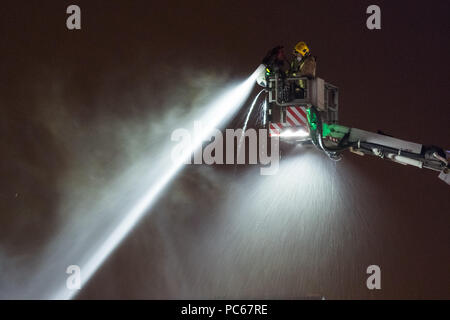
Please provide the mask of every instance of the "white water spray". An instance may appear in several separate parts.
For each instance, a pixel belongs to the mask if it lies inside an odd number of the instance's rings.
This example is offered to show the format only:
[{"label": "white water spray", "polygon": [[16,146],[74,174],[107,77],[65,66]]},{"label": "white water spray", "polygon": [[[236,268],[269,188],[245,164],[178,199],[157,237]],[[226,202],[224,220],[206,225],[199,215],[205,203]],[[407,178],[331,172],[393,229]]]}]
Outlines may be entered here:
[{"label": "white water spray", "polygon": [[[157,177],[137,202],[133,203],[109,234],[103,237],[97,238],[86,251],[77,254],[86,255],[81,257],[65,257],[65,260],[72,261],[81,261],[80,265],[82,273],[82,286],[87,283],[94,274],[114,250],[137,224],[144,215],[154,204],[161,193],[173,179],[183,166],[183,159],[176,163],[170,163],[161,170]],[[211,135],[213,129],[219,126],[230,118],[239,108],[245,101],[250,93],[255,82],[256,77],[261,71],[259,67],[248,79],[239,85],[231,89],[205,108],[206,112],[202,117],[201,122],[209,125],[204,131],[204,135],[193,143],[191,149],[186,151],[185,156],[190,156],[196,149],[200,147],[203,140]],[[74,297],[77,292],[67,289],[64,282],[60,284],[59,289],[51,293],[50,298],[55,299],[70,299]],[[86,233],[92,232],[95,236],[100,230],[85,230]],[[31,293],[32,298],[36,298],[35,293]],[[45,298],[40,295],[39,298]]]},{"label": "white water spray", "polygon": [[253,109],[259,97],[265,90],[266,89],[263,89],[257,94],[250,107],[245,120],[244,123],[243,130],[238,144],[237,153],[239,155],[241,147],[245,134],[246,129]]}]

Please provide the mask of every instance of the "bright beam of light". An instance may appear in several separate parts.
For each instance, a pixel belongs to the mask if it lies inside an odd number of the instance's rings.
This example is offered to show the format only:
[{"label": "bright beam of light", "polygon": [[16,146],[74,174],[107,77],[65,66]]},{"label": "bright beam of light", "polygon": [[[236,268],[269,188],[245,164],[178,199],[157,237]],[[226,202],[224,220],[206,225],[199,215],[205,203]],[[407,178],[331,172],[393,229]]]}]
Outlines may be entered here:
[{"label": "bright beam of light", "polygon": [[310,134],[305,130],[301,129],[297,130],[298,131],[287,130],[283,132],[278,135],[277,134],[273,134],[274,136],[287,137],[295,137],[304,138],[309,137]]},{"label": "bright beam of light", "polygon": [[[157,198],[163,190],[175,176],[183,165],[185,157],[190,157],[195,150],[201,147],[202,142],[208,139],[212,134],[214,129],[218,127],[232,116],[246,100],[251,92],[257,76],[261,71],[261,65],[248,79],[238,86],[231,89],[205,108],[206,112],[200,120],[202,124],[207,124],[203,131],[203,135],[199,137],[191,144],[191,148],[183,155],[179,162],[172,164],[167,171],[163,172],[158,180],[150,187],[145,195],[127,212],[114,230],[107,237],[87,260],[80,266],[82,271],[82,284],[86,284],[93,275],[107,258],[139,221],[155,202]],[[76,292],[63,288],[59,292],[55,292],[54,299],[69,299],[73,298]]]}]

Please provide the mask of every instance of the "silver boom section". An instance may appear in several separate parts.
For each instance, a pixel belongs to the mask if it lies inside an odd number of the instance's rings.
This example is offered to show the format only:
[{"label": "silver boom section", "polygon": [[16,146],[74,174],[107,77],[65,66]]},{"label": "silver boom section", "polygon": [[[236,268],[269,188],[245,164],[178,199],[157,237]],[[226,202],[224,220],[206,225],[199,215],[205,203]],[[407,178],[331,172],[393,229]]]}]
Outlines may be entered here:
[{"label": "silver boom section", "polygon": [[384,135],[370,132],[354,128],[350,130],[349,142],[354,142],[363,141],[368,143],[375,144],[413,153],[420,154],[422,150],[422,145],[420,144],[410,142]]}]

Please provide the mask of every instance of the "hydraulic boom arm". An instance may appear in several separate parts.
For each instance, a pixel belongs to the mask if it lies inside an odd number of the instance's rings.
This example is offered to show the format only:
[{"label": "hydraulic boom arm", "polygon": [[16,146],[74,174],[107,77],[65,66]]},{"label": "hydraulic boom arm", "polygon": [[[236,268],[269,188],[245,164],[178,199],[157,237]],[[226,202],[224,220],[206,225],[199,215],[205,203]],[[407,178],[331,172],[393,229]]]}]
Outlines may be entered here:
[{"label": "hydraulic boom arm", "polygon": [[420,144],[405,141],[385,135],[348,127],[336,124],[328,124],[322,121],[320,114],[314,106],[310,106],[307,110],[308,125],[311,139],[314,145],[325,152],[333,159],[340,158],[340,155],[343,151],[348,150],[359,155],[373,155],[381,158],[390,160],[405,165],[411,165],[420,168],[425,168],[440,172],[439,178],[450,185],[450,168],[446,153],[440,148],[433,146],[424,146]]}]

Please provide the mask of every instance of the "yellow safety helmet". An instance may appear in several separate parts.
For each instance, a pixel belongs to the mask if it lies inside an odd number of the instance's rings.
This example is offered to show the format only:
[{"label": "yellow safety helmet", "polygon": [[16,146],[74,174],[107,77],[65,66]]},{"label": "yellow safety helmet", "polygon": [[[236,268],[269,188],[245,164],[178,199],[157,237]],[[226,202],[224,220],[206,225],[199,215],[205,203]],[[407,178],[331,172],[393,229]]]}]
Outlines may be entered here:
[{"label": "yellow safety helmet", "polygon": [[298,53],[302,55],[303,57],[308,54],[310,50],[309,49],[306,43],[302,41],[302,42],[297,43],[294,49],[294,53]]}]

